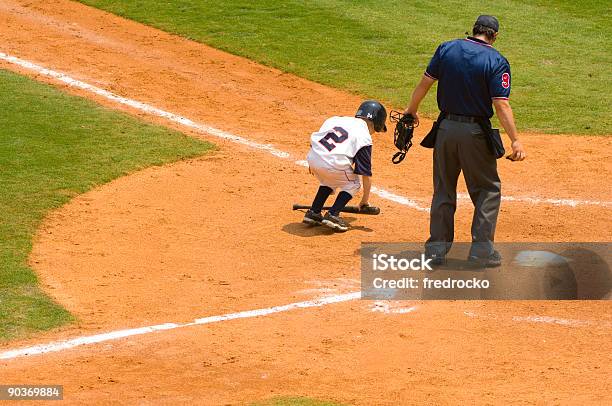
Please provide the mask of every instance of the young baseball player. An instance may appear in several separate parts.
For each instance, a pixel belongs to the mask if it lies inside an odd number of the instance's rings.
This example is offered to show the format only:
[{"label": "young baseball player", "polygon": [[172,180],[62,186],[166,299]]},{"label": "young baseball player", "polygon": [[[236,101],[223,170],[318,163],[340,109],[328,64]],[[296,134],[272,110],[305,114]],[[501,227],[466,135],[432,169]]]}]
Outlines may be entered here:
[{"label": "young baseball player", "polygon": [[[364,189],[360,207],[367,206],[371,187],[371,165],[372,143],[371,135],[375,132],[383,132],[387,130],[385,123],[387,114],[383,105],[377,101],[367,100],[360,105],[355,117],[331,117],[324,122],[319,131],[312,134],[311,139],[311,148],[307,157],[310,170],[320,182],[320,186],[311,207],[304,216],[303,223],[315,225],[322,224],[341,232],[348,231],[348,225],[339,215],[340,211],[344,208],[361,186],[359,176],[363,178]],[[327,198],[337,189],[341,190],[330,210],[323,216],[321,212]]]}]

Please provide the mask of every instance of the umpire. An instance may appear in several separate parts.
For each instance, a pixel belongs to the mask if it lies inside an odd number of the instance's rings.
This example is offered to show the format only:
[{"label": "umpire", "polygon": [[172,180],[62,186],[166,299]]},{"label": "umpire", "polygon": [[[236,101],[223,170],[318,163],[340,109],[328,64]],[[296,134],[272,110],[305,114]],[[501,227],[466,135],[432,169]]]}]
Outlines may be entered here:
[{"label": "umpire", "polygon": [[493,115],[493,107],[505,131],[511,140],[512,153],[507,158],[516,161],[521,161],[527,156],[518,136],[509,99],[511,84],[510,67],[508,61],[492,46],[498,36],[499,24],[495,17],[481,14],[473,27],[472,36],[443,43],[436,50],[420,82],[414,90],[410,103],[405,112],[413,115],[418,123],[418,106],[433,84],[438,80],[437,101],[441,113],[430,135],[434,138],[433,168],[434,191],[430,215],[430,237],[426,244],[426,251],[436,265],[443,264],[454,239],[454,218],[457,194],[456,189],[459,173],[463,172],[469,194],[475,207],[471,230],[472,242],[469,259],[487,266],[497,266],[501,264],[501,255],[494,249],[493,242],[501,198],[501,184],[497,171],[496,154],[491,139],[494,139],[489,120]]}]

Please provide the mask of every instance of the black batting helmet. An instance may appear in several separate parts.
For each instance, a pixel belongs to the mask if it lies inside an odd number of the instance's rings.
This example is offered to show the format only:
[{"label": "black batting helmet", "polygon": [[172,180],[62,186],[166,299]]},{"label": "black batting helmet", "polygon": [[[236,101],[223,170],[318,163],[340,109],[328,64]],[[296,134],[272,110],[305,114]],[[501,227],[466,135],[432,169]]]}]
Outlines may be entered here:
[{"label": "black batting helmet", "polygon": [[387,128],[385,123],[387,115],[386,109],[380,102],[373,100],[365,100],[359,107],[354,117],[370,120],[373,122],[375,131],[378,132],[386,132]]}]

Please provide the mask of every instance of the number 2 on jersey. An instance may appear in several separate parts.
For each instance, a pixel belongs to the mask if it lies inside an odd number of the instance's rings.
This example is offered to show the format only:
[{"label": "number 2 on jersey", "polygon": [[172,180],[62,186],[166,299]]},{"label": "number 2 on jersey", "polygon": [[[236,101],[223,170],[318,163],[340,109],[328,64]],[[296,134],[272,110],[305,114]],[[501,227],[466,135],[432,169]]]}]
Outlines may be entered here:
[{"label": "number 2 on jersey", "polygon": [[336,144],[342,143],[347,140],[349,135],[347,131],[340,127],[334,127],[332,131],[328,132],[319,142],[330,152],[335,148],[336,148]]}]

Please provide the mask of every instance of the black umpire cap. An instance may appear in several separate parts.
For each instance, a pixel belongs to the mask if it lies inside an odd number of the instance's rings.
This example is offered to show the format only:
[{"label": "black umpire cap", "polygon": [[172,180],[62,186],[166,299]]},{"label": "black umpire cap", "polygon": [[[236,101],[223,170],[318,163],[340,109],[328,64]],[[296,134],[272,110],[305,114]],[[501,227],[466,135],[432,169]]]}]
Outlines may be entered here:
[{"label": "black umpire cap", "polygon": [[494,16],[486,15],[480,15],[477,19],[475,23],[475,25],[479,25],[493,29],[496,32],[500,31],[499,30],[499,24],[498,20]]}]

